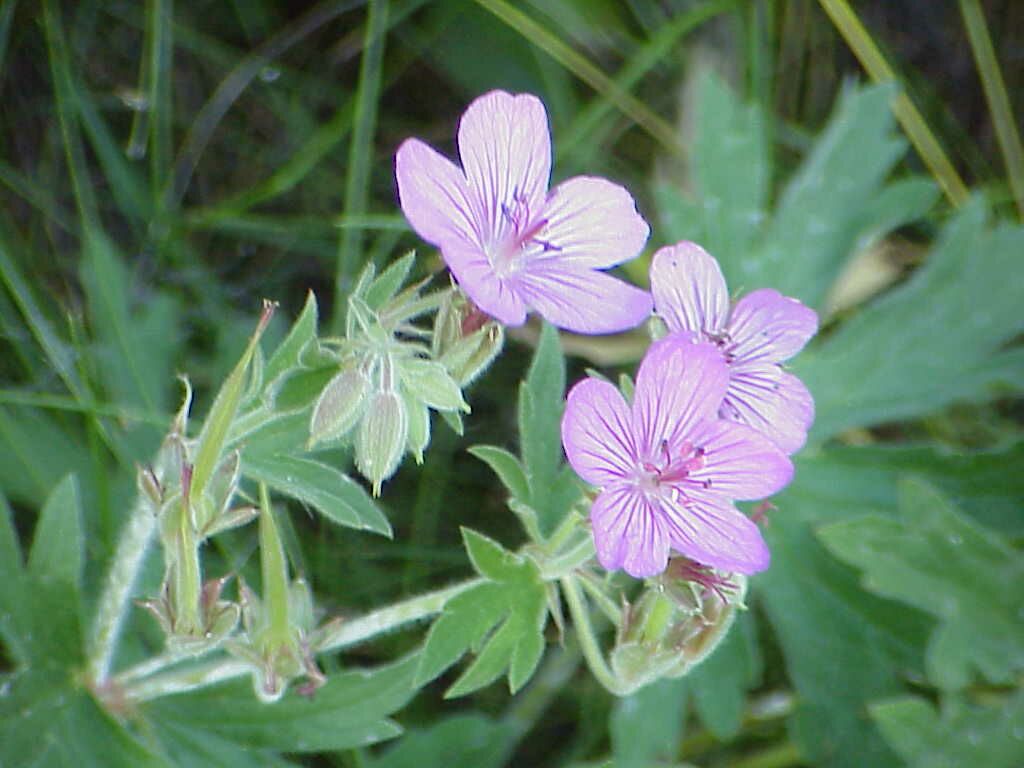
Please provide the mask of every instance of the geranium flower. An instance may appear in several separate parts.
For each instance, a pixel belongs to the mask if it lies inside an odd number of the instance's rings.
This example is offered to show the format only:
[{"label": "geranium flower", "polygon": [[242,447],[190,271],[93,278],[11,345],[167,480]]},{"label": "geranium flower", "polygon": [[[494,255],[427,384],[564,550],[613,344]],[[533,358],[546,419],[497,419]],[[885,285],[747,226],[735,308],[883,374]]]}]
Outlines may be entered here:
[{"label": "geranium flower", "polygon": [[689,241],[656,251],[651,263],[650,277],[656,312],[663,318],[671,331],[687,331],[717,345],[724,355],[731,372],[728,388],[719,412],[723,418],[749,425],[771,438],[787,453],[792,454],[802,447],[814,418],[814,400],[802,382],[779,365],[798,353],[818,330],[817,313],[796,300],[771,289],[754,290],[731,307],[725,280],[716,260],[699,246]]},{"label": "geranium flower", "polygon": [[494,91],[475,99],[462,117],[457,133],[462,170],[418,139],[407,139],[396,153],[396,174],[401,207],[412,228],[425,240],[438,247],[456,280],[477,306],[506,325],[522,325],[531,309],[563,329],[589,334],[612,333],[638,325],[651,313],[650,294],[600,271],[636,257],[647,240],[649,226],[637,212],[632,196],[622,187],[604,179],[586,176],[571,178],[548,191],[551,160],[550,136],[545,108],[537,97]]},{"label": "geranium flower", "polygon": [[729,383],[729,369],[715,345],[696,341],[688,334],[673,334],[651,345],[640,367],[631,406],[612,384],[593,378],[583,379],[570,390],[562,423],[562,441],[570,464],[583,479],[600,488],[590,514],[598,560],[608,570],[623,568],[634,577],[648,577],[664,571],[671,549],[697,562],[725,572],[750,574],[767,568],[770,554],[756,524],[734,507],[733,500],[761,499],[778,491],[791,480],[793,468],[789,459],[772,441],[750,427],[718,418],[717,413]]}]

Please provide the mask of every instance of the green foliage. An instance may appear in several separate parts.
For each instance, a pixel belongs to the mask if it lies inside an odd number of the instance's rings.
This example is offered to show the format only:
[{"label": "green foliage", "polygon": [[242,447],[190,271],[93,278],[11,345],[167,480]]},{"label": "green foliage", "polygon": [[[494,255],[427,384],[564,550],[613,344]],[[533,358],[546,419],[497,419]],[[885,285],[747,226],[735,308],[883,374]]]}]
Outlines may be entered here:
[{"label": "green foliage", "polygon": [[1024,695],[1019,692],[998,703],[974,706],[962,701],[946,701],[941,712],[937,712],[931,704],[919,697],[908,697],[882,702],[872,706],[870,713],[888,742],[910,768],[953,768],[957,766],[984,766],[988,768],[1012,768],[1024,762]]},{"label": "green foliage", "polygon": [[79,492],[75,475],[69,475],[55,488],[41,511],[28,561],[29,574],[35,581],[59,583],[73,592],[78,592],[81,587],[81,580],[85,557]]},{"label": "green foliage", "polygon": [[568,512],[581,495],[579,482],[569,466],[563,461],[560,426],[563,409],[566,371],[557,331],[545,322],[527,378],[519,385],[518,420],[520,440],[520,460],[504,449],[493,446],[476,446],[469,451],[489,465],[510,493],[509,506],[520,518],[531,537],[538,540],[548,537],[565,518]]},{"label": "green foliage", "polygon": [[430,629],[416,676],[416,685],[422,685],[436,678],[470,650],[477,656],[446,692],[447,697],[463,696],[487,685],[506,671],[510,690],[514,694],[529,680],[540,660],[545,645],[543,630],[547,615],[547,591],[536,566],[528,559],[508,551],[492,540],[465,527],[463,533],[466,549],[475,568],[485,580],[452,599]]},{"label": "green foliage", "polygon": [[865,586],[874,593],[905,602],[938,618],[939,626],[927,645],[927,668],[930,679],[941,689],[958,689],[967,686],[974,668],[992,683],[1009,683],[1024,666],[1024,630],[1020,622],[1024,609],[1024,596],[1012,586],[1024,581],[1024,557],[997,536],[959,514],[945,499],[926,484],[908,480],[901,484],[898,518],[867,516],[829,525],[819,531],[819,537],[838,558],[863,570]]},{"label": "green foliage", "polygon": [[684,239],[700,242],[718,259],[731,289],[737,293],[769,285],[818,309],[856,247],[926,213],[936,198],[934,188],[922,182],[885,183],[886,178],[905,149],[902,141],[895,138],[888,104],[893,94],[888,87],[848,88],[842,95],[827,126],[787,182],[773,210],[768,205],[770,171],[763,129],[766,117],[755,106],[744,106],[719,80],[709,76],[700,81],[694,137],[693,200],[687,199],[675,186],[663,185],[657,189],[666,242]]},{"label": "green foliage", "polygon": [[660,761],[672,762],[677,753],[682,736],[686,705],[686,682],[682,680],[661,680],[648,685],[636,692],[620,699],[616,702],[610,718],[609,727],[613,754],[616,768],[645,768]]},{"label": "green foliage", "polygon": [[497,760],[500,748],[500,738],[506,728],[482,715],[471,714],[456,716],[441,720],[428,728],[409,731],[403,739],[378,757],[368,760],[368,768],[421,768],[425,766],[444,766],[448,768],[491,768],[500,764]]},{"label": "green foliage", "polygon": [[293,691],[271,706],[254,698],[249,682],[239,681],[204,690],[163,698],[144,707],[144,715],[154,722],[169,726],[168,739],[179,729],[215,735],[240,747],[295,753],[315,752],[364,746],[399,735],[401,728],[387,716],[404,706],[415,690],[411,683],[420,659],[415,654],[393,664],[371,670],[355,670],[332,675],[313,697],[305,697]]},{"label": "green foliage", "polygon": [[977,198],[947,225],[925,263],[907,283],[864,308],[821,345],[802,356],[794,367],[816,397],[817,415],[813,433],[821,439],[852,427],[920,416],[959,399],[982,400],[996,396],[998,384],[1009,385],[1005,391],[1018,390],[1024,380],[1024,362],[1019,349],[1002,350],[1003,345],[1024,329],[1017,287],[1002,277],[1014,271],[1024,244],[1024,228],[1005,225],[987,228],[984,202]]}]

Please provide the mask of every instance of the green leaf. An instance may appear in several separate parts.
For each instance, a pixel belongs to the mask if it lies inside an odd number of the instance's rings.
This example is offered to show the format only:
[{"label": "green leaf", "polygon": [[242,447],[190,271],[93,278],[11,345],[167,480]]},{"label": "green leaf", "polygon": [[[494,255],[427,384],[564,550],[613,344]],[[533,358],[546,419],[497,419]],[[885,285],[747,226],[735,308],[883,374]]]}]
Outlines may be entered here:
[{"label": "green leaf", "polygon": [[794,738],[811,764],[834,768],[895,768],[899,763],[865,714],[868,702],[902,693],[901,676],[923,668],[923,649],[930,626],[928,617],[902,604],[876,597],[860,588],[856,572],[832,558],[814,536],[812,527],[859,513],[869,504],[876,508],[895,504],[895,476],[883,477],[875,484],[855,472],[846,472],[842,459],[827,453],[799,459],[794,482],[774,500],[779,508],[764,531],[772,554],[772,566],[752,581],[757,600],[763,605],[781,646],[789,677],[797,689],[799,703],[791,723]]},{"label": "green leaf", "polygon": [[621,698],[616,702],[610,718],[610,732],[615,768],[647,768],[662,761],[674,762],[679,750],[685,716],[687,685],[683,679],[657,681],[628,696]]},{"label": "green leaf", "polygon": [[935,199],[935,187],[918,180],[887,185],[883,182],[905,149],[902,141],[896,138],[888,104],[893,94],[888,86],[845,89],[827,125],[785,187],[774,212],[766,209],[770,170],[763,126],[768,120],[756,106],[744,106],[730,90],[710,74],[699,83],[690,200],[670,184],[656,189],[660,216],[669,241],[686,239],[700,242],[718,259],[732,291],[737,294],[767,285],[819,308],[849,257],[869,240],[922,215]]},{"label": "green leaf", "polygon": [[531,560],[507,551],[491,539],[465,528],[463,535],[469,555],[475,566],[488,580],[460,594],[451,600],[429,631],[416,676],[416,685],[423,685],[437,677],[471,649],[478,652],[477,657],[448,690],[445,697],[465,695],[487,685],[507,670],[510,691],[514,694],[528,681],[540,660],[544,647],[543,630],[547,614],[547,594],[538,570]]},{"label": "green leaf", "polygon": [[242,680],[195,692],[165,697],[146,705],[144,713],[157,722],[166,722],[213,734],[248,748],[304,753],[355,748],[391,738],[401,733],[401,728],[387,717],[406,704],[416,691],[413,680],[419,659],[415,654],[393,664],[371,670],[356,670],[330,676],[314,697],[304,697],[291,690],[282,700],[270,705],[262,703],[253,695],[251,683]]},{"label": "green leaf", "polygon": [[284,340],[280,343],[266,364],[264,372],[264,378],[270,387],[284,374],[290,370],[299,367],[303,351],[316,337],[318,318],[318,309],[315,296],[310,290],[302,311],[292,326]]},{"label": "green leaf", "polygon": [[566,370],[557,330],[548,324],[544,324],[537,349],[526,379],[520,386],[518,409],[518,415],[522,462],[530,491],[528,503],[537,513],[541,535],[548,535],[557,527],[571,506],[582,494],[575,476],[562,461],[560,424],[563,411]]},{"label": "green leaf", "polygon": [[838,558],[864,571],[864,585],[875,594],[904,601],[939,618],[940,625],[929,643],[927,658],[928,676],[941,688],[962,688],[970,682],[972,667],[994,683],[1010,683],[1016,672],[1024,668],[1024,632],[1019,621],[1024,612],[1024,594],[1008,586],[1024,583],[1024,558],[998,537],[958,513],[942,496],[921,481],[907,480],[901,486],[899,516],[895,519],[872,515],[830,525],[820,530],[818,535]]},{"label": "green leaf", "polygon": [[42,582],[49,581],[58,582],[76,591],[80,591],[82,572],[85,558],[81,506],[76,475],[68,475],[54,489],[43,508],[37,523],[28,564],[31,577]]},{"label": "green leaf", "polygon": [[255,749],[229,740],[200,728],[187,726],[170,721],[160,721],[153,723],[164,750],[172,764],[178,768],[292,768],[295,764],[277,757],[273,752]]},{"label": "green leaf", "polygon": [[[726,85],[709,71],[698,85],[698,129],[694,138],[693,159],[693,183],[697,194],[696,211],[701,219],[701,244],[720,260],[737,287],[743,284],[737,268],[749,254],[750,247],[764,222],[766,198],[770,174],[763,130],[764,121],[757,106],[744,106]],[[679,239],[697,239],[697,234],[680,234]]]},{"label": "green leaf", "polygon": [[495,473],[514,499],[524,500],[530,498],[528,480],[519,460],[509,452],[497,446],[477,445],[468,449],[471,454],[486,463]]},{"label": "green leaf", "polygon": [[741,612],[737,616],[734,626],[710,656],[687,676],[687,687],[691,693],[696,710],[705,726],[721,741],[727,741],[735,737],[740,731],[747,704],[747,691],[755,687],[760,681],[762,664],[752,619],[749,612]]},{"label": "green leaf", "polygon": [[15,662],[27,663],[28,652],[24,645],[24,626],[29,620],[27,613],[27,603],[24,584],[26,580],[21,549],[14,523],[13,512],[6,498],[0,492],[0,638],[6,645]]},{"label": "green leaf", "polygon": [[287,455],[246,454],[243,458],[243,474],[256,481],[265,483],[276,491],[310,505],[334,523],[391,537],[391,527],[386,517],[362,486],[335,468],[313,460]]},{"label": "green leaf", "polygon": [[379,757],[369,759],[367,768],[422,768],[426,766],[443,766],[447,768],[499,768],[501,756],[501,741],[508,728],[482,715],[466,714],[447,718],[420,730],[411,730],[394,746],[389,748]]},{"label": "green leaf", "polygon": [[[812,434],[820,440],[852,427],[915,417],[935,410],[959,399],[985,399],[995,396],[994,385],[1003,383],[1018,391],[1024,378],[1024,356],[1001,351],[1003,345],[1024,329],[1017,284],[1005,276],[1015,274],[1024,244],[1024,228],[1005,225],[992,229],[986,228],[984,204],[975,199],[946,226],[937,244],[911,280],[872,303],[838,329],[824,343],[803,353],[793,366],[815,396],[817,414]],[[1010,365],[992,365],[1003,359]]]},{"label": "green leaf", "polygon": [[888,742],[906,762],[908,768],[959,768],[964,765],[988,768],[1016,768],[1024,763],[1024,693],[1019,691],[997,706],[971,706],[956,701],[952,707],[947,700],[940,715],[926,700],[915,697],[906,697],[875,704],[869,712]]},{"label": "green leaf", "polygon": [[419,359],[407,359],[399,361],[398,368],[404,386],[421,401],[435,410],[461,410],[468,413],[470,408],[463,398],[461,389],[441,363]]},{"label": "green leaf", "polygon": [[380,309],[395,295],[405,282],[415,261],[415,251],[410,251],[391,264],[377,277],[372,282],[366,290],[364,300],[373,309]]}]

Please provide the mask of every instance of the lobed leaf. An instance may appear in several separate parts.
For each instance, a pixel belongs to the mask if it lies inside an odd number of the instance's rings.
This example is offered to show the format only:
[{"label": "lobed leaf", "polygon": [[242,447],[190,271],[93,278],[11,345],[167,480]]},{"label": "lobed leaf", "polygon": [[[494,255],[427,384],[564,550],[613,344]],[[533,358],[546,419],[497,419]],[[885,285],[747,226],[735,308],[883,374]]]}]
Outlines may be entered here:
[{"label": "lobed leaf", "polygon": [[938,617],[940,624],[928,645],[927,666],[929,676],[938,686],[948,689],[964,688],[970,681],[972,668],[981,672],[992,683],[1009,683],[1024,666],[1024,632],[1019,621],[1024,612],[1024,594],[1007,586],[1024,582],[1024,558],[996,535],[962,516],[935,490],[919,480],[906,480],[901,484],[899,514],[895,519],[871,514],[823,527],[817,534],[834,555],[863,571],[865,587],[877,594],[905,602]]}]

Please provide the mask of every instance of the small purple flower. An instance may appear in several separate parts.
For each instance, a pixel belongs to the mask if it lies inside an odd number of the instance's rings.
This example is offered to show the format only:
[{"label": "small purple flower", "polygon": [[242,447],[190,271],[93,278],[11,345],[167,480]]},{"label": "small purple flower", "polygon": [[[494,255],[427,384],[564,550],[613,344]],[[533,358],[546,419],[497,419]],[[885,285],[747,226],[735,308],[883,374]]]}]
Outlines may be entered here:
[{"label": "small purple flower", "polygon": [[425,240],[438,247],[456,280],[477,306],[506,325],[522,325],[529,310],[534,310],[558,327],[587,334],[613,333],[639,325],[651,312],[651,295],[600,271],[634,258],[645,245],[649,230],[628,191],[604,179],[585,176],[572,178],[547,191],[552,157],[546,110],[537,97],[494,91],[477,98],[463,114],[457,133],[462,170],[418,139],[407,139],[396,153],[396,174],[401,208],[415,231]]},{"label": "small purple flower", "polygon": [[670,331],[688,331],[717,345],[725,356],[731,372],[728,388],[719,412],[721,417],[751,426],[771,438],[789,455],[798,451],[806,441],[807,432],[814,419],[814,403],[811,394],[798,378],[784,370],[780,364],[797,354],[817,331],[818,319],[815,312],[798,301],[771,289],[754,290],[731,307],[725,280],[715,259],[695,243],[682,242],[656,251],[651,264],[650,277],[656,311],[665,321]]},{"label": "small purple flower", "polygon": [[793,464],[775,444],[754,429],[716,417],[729,381],[729,370],[716,346],[693,340],[689,334],[673,334],[652,344],[640,366],[631,407],[612,384],[593,378],[582,380],[570,391],[562,424],[562,441],[570,464],[583,479],[601,489],[590,512],[598,560],[608,570],[623,568],[634,577],[649,577],[665,570],[670,549],[704,565],[726,572],[750,574],[767,568],[770,554],[756,524],[736,509],[732,501],[764,498],[780,490],[792,479]]}]

